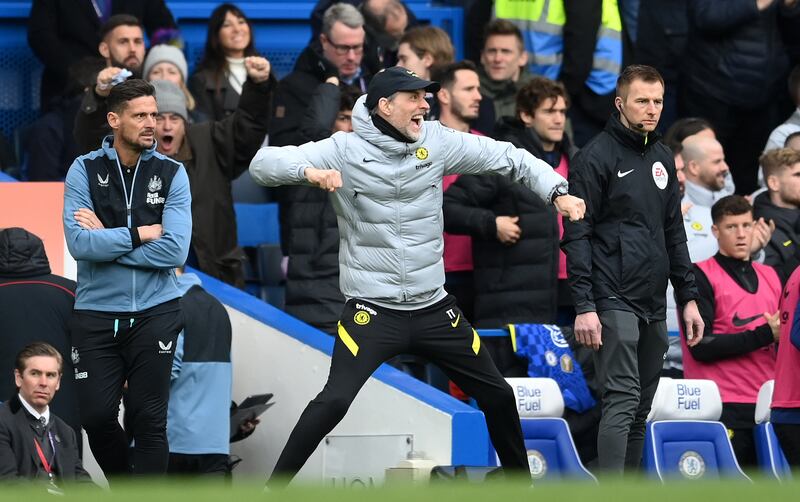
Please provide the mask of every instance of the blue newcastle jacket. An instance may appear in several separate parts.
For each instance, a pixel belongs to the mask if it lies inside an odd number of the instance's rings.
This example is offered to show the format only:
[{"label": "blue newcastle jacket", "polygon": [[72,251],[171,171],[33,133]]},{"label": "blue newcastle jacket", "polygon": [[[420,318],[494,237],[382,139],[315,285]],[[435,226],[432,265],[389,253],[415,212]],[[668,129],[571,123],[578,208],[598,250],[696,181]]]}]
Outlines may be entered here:
[{"label": "blue newcastle jacket", "polygon": [[[109,312],[139,312],[181,296],[173,269],[184,264],[187,257],[192,229],[190,188],[187,174],[182,164],[156,152],[155,145],[142,153],[134,171],[131,193],[127,192],[112,136],[103,139],[102,148],[77,158],[69,169],[65,182],[63,222],[67,246],[78,267],[75,309]],[[105,228],[85,230],[75,221],[74,212],[80,208],[93,210]],[[155,241],[140,243],[135,227],[157,223],[163,225],[163,235]]]},{"label": "blue newcastle jacket", "polygon": [[177,278],[182,295],[181,304],[185,319],[185,326],[178,339],[172,367],[167,425],[167,434],[170,453],[187,454],[228,454],[230,438],[230,411],[232,392],[232,377],[231,354],[232,328],[227,312],[222,304],[200,286],[201,281],[197,275],[187,273]]}]

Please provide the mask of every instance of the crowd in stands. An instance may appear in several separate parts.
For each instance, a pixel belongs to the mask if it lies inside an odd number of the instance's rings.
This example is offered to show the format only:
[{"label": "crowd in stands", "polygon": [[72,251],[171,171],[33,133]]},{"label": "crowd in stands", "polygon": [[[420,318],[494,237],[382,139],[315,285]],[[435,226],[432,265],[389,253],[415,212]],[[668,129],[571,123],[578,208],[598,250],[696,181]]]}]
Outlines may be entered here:
[{"label": "crowd in stands", "polygon": [[[799,379],[785,367],[799,359],[800,337],[792,305],[784,305],[800,260],[800,3],[796,0],[708,0],[615,0],[525,2],[481,0],[464,1],[467,59],[459,62],[448,32],[422,22],[401,0],[319,0],[311,15],[312,36],[289,74],[278,81],[269,61],[256,51],[253,24],[240,7],[225,2],[211,12],[202,60],[190,66],[182,49],[180,31],[164,0],[98,0],[75,2],[32,0],[27,40],[42,65],[40,118],[24,127],[24,180],[67,182],[67,210],[77,212],[66,239],[76,260],[111,260],[120,267],[150,267],[163,283],[185,265],[243,289],[247,256],[238,244],[232,183],[245,172],[261,146],[296,146],[352,131],[353,106],[379,71],[398,65],[442,86],[425,97],[431,107],[426,117],[456,131],[504,140],[537,156],[570,182],[601,136],[646,129],[628,118],[619,103],[618,77],[629,64],[647,64],[661,72],[663,97],[647,142],[662,142],[671,152],[662,168],[678,182],[682,221],[704,329],[701,343],[689,345],[674,290],[666,291],[666,320],[671,336],[663,374],[715,380],[722,393],[724,422],[741,464],[756,464],[751,430],[758,390],[764,382],[779,377],[777,428],[790,462],[800,466],[800,416]],[[60,416],[53,426],[73,442],[82,425],[106,474],[171,472],[182,473],[229,473],[230,323],[218,302],[204,291],[194,274],[180,275],[161,302],[131,306],[75,302],[76,283],[51,274],[41,241],[26,230],[0,228],[0,329],[3,333],[0,426],[0,476],[68,479],[85,477],[82,466],[46,463],[15,468],[3,457],[14,442],[4,428],[21,409],[32,410],[26,380],[30,360],[56,366],[62,382],[30,417]],[[442,182],[445,287],[476,329],[538,323],[561,326],[599,402],[591,352],[572,334],[577,293],[560,243],[566,227],[560,214],[525,186],[500,176],[451,175]],[[312,186],[284,186],[269,189],[279,208],[281,253],[284,257],[285,312],[333,336],[346,299],[339,289],[339,221],[329,193]],[[182,191],[180,214],[187,220],[173,228],[148,214],[139,230],[116,235],[117,249],[102,251],[89,235],[105,228],[98,222],[130,218],[132,200],[111,199],[88,214],[78,184],[118,185],[125,198],[135,185],[138,159],[111,152],[120,139],[135,145],[140,136],[126,137],[112,121],[123,102],[154,97],[158,110],[142,109],[140,132],[156,139],[156,147],[141,154],[175,168],[169,180],[147,172],[148,192]],[[132,372],[87,386],[84,352],[76,347],[113,323],[113,339],[180,307],[187,314],[157,338],[173,364],[160,365],[163,387],[156,396],[135,393],[143,379]],[[507,339],[496,339],[485,344],[505,375],[527,374],[528,360],[520,357]],[[594,460],[601,403],[575,416],[591,417],[590,434],[581,448],[586,463]],[[153,89],[125,99],[114,92],[126,79],[150,81]],[[114,426],[124,382],[130,429]],[[183,427],[186,410],[207,410],[196,431]],[[164,252],[157,264],[136,255],[136,249],[150,245]],[[426,361],[400,358],[393,363],[412,372]],[[598,219],[623,210],[594,204]],[[50,305],[47,316],[29,314],[27,306]],[[72,309],[104,312],[72,321]],[[256,426],[248,421],[234,436],[240,440]],[[470,399],[452,384],[449,391],[463,400]],[[90,274],[110,274],[104,264]],[[596,177],[598,190],[610,182]]]}]

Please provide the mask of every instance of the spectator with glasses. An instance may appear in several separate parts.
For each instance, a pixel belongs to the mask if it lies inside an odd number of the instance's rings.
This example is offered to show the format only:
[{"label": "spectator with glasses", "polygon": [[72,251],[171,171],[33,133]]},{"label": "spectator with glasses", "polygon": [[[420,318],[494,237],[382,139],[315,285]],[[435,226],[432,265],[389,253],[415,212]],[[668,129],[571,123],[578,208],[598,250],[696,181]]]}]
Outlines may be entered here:
[{"label": "spectator with glasses", "polygon": [[311,42],[299,56],[293,71],[280,82],[273,104],[273,113],[270,137],[270,144],[278,146],[298,145],[307,141],[300,132],[300,125],[311,96],[321,83],[331,83],[338,86],[353,86],[364,94],[370,75],[363,65],[365,33],[363,16],[354,6],[343,3],[336,3],[326,10],[323,19],[322,31],[318,39]]}]

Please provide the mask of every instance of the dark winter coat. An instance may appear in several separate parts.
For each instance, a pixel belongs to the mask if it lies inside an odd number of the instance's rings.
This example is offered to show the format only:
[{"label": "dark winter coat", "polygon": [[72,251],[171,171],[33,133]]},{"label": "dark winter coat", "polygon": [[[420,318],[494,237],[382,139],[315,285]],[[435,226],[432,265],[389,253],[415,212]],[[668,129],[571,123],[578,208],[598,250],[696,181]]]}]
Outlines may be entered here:
[{"label": "dark winter coat", "polygon": [[[294,70],[279,83],[274,99],[270,135],[270,146],[300,145],[305,142],[303,137],[300,133],[300,125],[311,98],[320,84],[324,83],[327,77],[336,72],[330,67],[331,63],[323,59],[321,55],[321,48],[319,43],[312,43],[303,50],[295,64]],[[362,75],[353,84],[366,93],[368,75],[362,64]]]},{"label": "dark winter coat", "polygon": [[777,270],[783,281],[786,281],[794,270],[800,263],[800,210],[780,207],[773,204],[770,200],[768,191],[756,197],[754,204],[754,215],[756,219],[763,217],[767,222],[774,221],[776,227],[765,249],[765,257],[764,264],[773,266]]},{"label": "dark winter coat", "polygon": [[7,228],[0,231],[0,334],[0,367],[5,368],[0,374],[0,401],[6,401],[16,394],[16,386],[13,372],[15,355],[26,345],[35,341],[44,341],[54,346],[62,354],[64,365],[61,387],[51,404],[51,410],[58,415],[76,431],[80,431],[80,420],[74,383],[69,332],[69,323],[74,306],[76,283],[71,280],[52,274],[42,239],[21,228]]},{"label": "dark winter coat", "polygon": [[[330,334],[335,334],[338,320],[345,300],[339,288],[339,267],[338,263],[339,237],[337,220],[327,192],[315,187],[301,186],[284,186],[274,188],[279,200],[281,240],[284,255],[289,257],[286,282],[285,309],[288,313]],[[333,124],[339,111],[340,97],[340,88],[332,84],[324,83],[319,85],[311,96],[299,127],[298,136],[302,142],[322,140],[330,136]]]},{"label": "dark winter coat", "polygon": [[211,120],[222,120],[236,111],[240,95],[231,86],[224,74],[219,83],[219,90],[217,90],[215,80],[210,70],[201,69],[195,72],[189,79],[187,86],[196,102],[196,110],[201,116]]},{"label": "dark winter coat", "polygon": [[[510,323],[555,323],[558,304],[557,281],[559,254],[559,230],[556,212],[552,205],[547,205],[527,187],[500,176],[462,176],[444,193],[444,206],[445,230],[450,233],[472,235],[473,275],[475,293],[473,323],[480,328],[495,328]],[[508,141],[540,158],[543,153],[541,143],[532,131],[515,119],[507,117],[499,123],[495,133],[498,140]],[[496,216],[518,216],[521,233],[519,241],[511,246],[497,241]],[[559,147],[571,157],[577,150],[567,141]]]},{"label": "dark winter coat", "polygon": [[698,94],[709,96],[728,104],[748,109],[754,109],[774,98],[773,91],[783,90],[783,81],[788,62],[778,26],[779,17],[792,18],[796,25],[800,20],[800,5],[789,9],[784,6],[782,1],[777,1],[764,11],[759,11],[754,0],[695,0],[688,3],[690,30],[686,67],[687,85]]}]

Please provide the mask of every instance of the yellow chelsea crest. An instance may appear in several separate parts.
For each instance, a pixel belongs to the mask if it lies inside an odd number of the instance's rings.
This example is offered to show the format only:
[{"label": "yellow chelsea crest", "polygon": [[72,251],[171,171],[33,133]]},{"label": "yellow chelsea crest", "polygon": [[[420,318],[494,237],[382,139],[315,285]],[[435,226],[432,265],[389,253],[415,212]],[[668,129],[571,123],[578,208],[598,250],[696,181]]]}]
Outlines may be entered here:
[{"label": "yellow chelsea crest", "polygon": [[703,225],[699,222],[692,222],[691,224],[691,228],[696,231],[700,231],[703,230]]},{"label": "yellow chelsea crest", "polygon": [[365,325],[369,323],[371,319],[369,313],[362,310],[355,313],[354,318],[354,322],[359,325]]},{"label": "yellow chelsea crest", "polygon": [[428,150],[424,147],[418,147],[415,153],[416,157],[420,160],[426,160],[428,157]]}]

